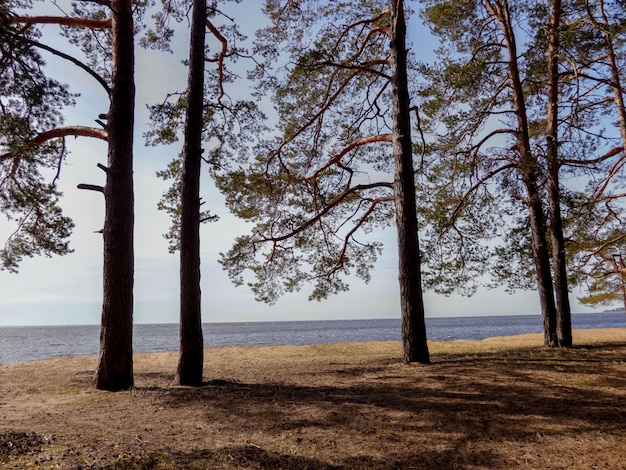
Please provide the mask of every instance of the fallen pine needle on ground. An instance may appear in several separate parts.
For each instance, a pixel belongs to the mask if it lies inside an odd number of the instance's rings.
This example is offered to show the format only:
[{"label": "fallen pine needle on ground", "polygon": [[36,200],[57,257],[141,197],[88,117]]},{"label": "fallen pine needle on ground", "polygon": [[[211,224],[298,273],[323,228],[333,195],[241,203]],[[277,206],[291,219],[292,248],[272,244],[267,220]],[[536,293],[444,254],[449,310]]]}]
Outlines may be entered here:
[{"label": "fallen pine needle on ground", "polygon": [[197,388],[172,386],[178,353],[139,354],[135,356],[135,389],[114,393],[94,390],[92,380],[97,358],[63,358],[12,365],[0,365],[0,468],[85,469],[507,469],[626,469],[626,329],[575,330],[573,349],[544,349],[540,333],[475,341],[430,342],[432,365],[403,364],[400,342],[343,343],[330,345],[210,348],[205,350],[204,386]]}]

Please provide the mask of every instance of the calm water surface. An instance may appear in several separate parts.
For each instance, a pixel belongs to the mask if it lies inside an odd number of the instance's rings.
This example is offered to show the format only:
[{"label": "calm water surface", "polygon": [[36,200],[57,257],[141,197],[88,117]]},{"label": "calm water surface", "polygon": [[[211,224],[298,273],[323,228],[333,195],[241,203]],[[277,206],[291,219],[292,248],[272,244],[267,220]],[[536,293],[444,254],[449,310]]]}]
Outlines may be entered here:
[{"label": "calm water surface", "polygon": [[[206,347],[219,346],[258,346],[287,344],[292,345],[389,340],[400,340],[400,319],[381,319],[375,320],[273,322],[225,323],[203,323],[204,343]],[[99,325],[80,326],[0,327],[0,364],[10,364],[62,356],[94,356],[98,354]],[[526,333],[538,333],[542,331],[541,317],[537,315],[516,316],[454,317],[427,319],[427,332],[430,340],[481,339],[496,336],[508,336]],[[160,352],[178,349],[178,324],[139,324],[134,327],[134,352]],[[573,329],[599,328],[626,328],[626,315],[611,313],[573,314]]]}]

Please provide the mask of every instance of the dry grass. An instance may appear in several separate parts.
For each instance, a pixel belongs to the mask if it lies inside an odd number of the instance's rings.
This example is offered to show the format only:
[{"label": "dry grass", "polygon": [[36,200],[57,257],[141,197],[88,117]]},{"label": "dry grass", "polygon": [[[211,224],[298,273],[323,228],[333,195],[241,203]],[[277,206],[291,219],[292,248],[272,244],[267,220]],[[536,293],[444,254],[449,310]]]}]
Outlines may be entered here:
[{"label": "dry grass", "polygon": [[541,335],[524,335],[510,338],[430,343],[433,365],[403,365],[398,342],[355,343],[330,345],[206,349],[204,386],[198,389],[171,386],[177,359],[175,352],[135,356],[136,388],[129,392],[113,393],[95,391],[90,384],[96,358],[66,358],[0,367],[0,468],[223,469],[498,469],[521,468],[554,469],[626,469],[626,329],[575,331],[576,348],[569,350],[548,350],[541,347]]}]

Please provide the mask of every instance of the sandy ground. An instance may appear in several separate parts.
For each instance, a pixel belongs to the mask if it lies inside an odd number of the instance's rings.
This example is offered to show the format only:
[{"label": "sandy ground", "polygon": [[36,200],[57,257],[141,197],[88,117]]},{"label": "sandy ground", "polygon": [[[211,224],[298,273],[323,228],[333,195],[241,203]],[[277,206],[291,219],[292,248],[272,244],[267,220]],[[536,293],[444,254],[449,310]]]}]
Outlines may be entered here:
[{"label": "sandy ground", "polygon": [[626,469],[626,329],[575,331],[573,350],[549,350],[541,347],[541,334],[483,340],[430,343],[433,365],[404,365],[399,342],[353,343],[290,347],[210,348],[205,351],[205,386],[198,388],[172,386],[177,359],[176,353],[135,355],[135,389],[116,393],[96,391],[91,384],[96,358],[64,358],[0,367],[0,468],[197,469],[546,469]]}]

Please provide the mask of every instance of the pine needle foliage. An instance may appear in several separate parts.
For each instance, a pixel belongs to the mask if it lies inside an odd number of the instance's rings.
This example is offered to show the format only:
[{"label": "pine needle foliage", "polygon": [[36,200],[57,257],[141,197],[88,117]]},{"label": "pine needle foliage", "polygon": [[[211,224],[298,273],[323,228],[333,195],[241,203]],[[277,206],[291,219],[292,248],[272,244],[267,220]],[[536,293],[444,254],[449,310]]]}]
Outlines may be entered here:
[{"label": "pine needle foliage", "polygon": [[47,77],[44,72],[45,62],[32,44],[40,34],[35,30],[22,30],[10,20],[16,9],[30,7],[29,2],[13,2],[2,0],[0,4],[0,39],[2,55],[0,59],[0,211],[14,229],[0,251],[0,268],[16,273],[23,258],[38,255],[62,255],[71,252],[68,239],[74,226],[72,221],[63,215],[58,203],[60,194],[55,185],[62,164],[67,153],[63,142],[58,140],[39,144],[34,142],[40,133],[63,124],[62,109],[74,104],[74,97],[65,85]]},{"label": "pine needle foliage", "polygon": [[247,284],[261,301],[273,303],[283,294],[300,290],[304,285],[312,285],[310,299],[320,300],[349,288],[346,278],[353,274],[367,282],[383,244],[370,234],[375,229],[394,225],[393,161],[389,53],[389,13],[385,2],[365,0],[354,2],[290,2],[268,1],[264,11],[270,24],[257,32],[256,49],[258,65],[251,73],[259,99],[271,100],[277,116],[277,123],[271,136],[262,139],[246,153],[247,164],[216,176],[216,185],[225,194],[229,210],[252,224],[251,233],[238,238],[231,249],[220,259],[235,284]]}]

